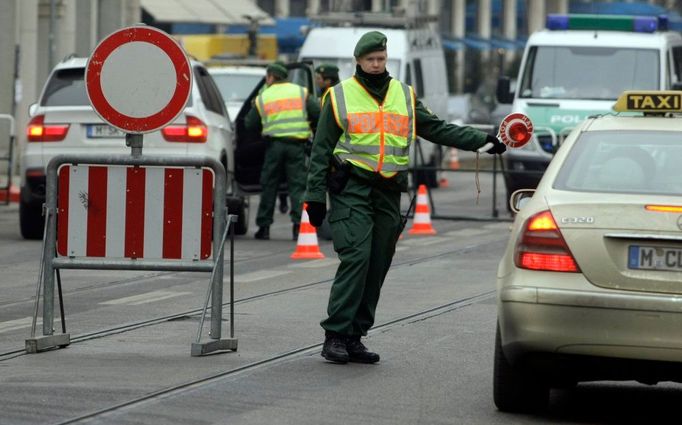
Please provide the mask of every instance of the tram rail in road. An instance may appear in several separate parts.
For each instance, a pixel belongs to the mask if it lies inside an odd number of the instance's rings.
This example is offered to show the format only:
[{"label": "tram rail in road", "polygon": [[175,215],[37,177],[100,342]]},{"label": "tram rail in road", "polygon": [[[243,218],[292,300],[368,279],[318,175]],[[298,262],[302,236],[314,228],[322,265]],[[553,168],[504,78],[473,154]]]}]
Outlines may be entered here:
[{"label": "tram rail in road", "polygon": [[[160,399],[164,397],[180,394],[185,391],[193,390],[202,386],[212,384],[222,379],[263,369],[300,357],[313,354],[321,350],[322,343],[299,347],[287,352],[274,355],[264,359],[177,385],[160,390],[120,403],[60,422],[56,425],[73,424],[105,416],[108,414],[146,402]],[[397,326],[426,319],[466,307],[473,304],[489,300],[494,297],[495,290],[487,290],[475,295],[461,298],[389,321],[375,326],[369,331],[370,335],[380,332],[385,332]]]},{"label": "tram rail in road", "polygon": [[[201,307],[177,313],[162,316],[146,320],[134,322],[73,336],[71,339],[71,344],[79,343],[95,339],[123,333],[169,321],[173,321],[200,315],[202,311]],[[457,254],[461,254],[469,251],[473,249],[484,247],[491,244],[500,243],[496,239],[495,241],[481,242],[454,249],[448,250],[430,255],[403,260],[392,265],[392,270],[403,267],[407,267],[427,262],[447,256]],[[241,304],[273,296],[281,295],[324,284],[331,283],[334,278],[329,278],[279,290],[266,292],[251,296],[238,299],[235,299],[235,304]],[[7,351],[0,353],[0,362],[15,358],[19,356],[26,355],[25,348],[19,348]],[[146,276],[139,279],[142,280],[147,280],[152,277]],[[127,282],[134,281],[134,278],[127,280]],[[229,303],[223,303],[224,307],[229,305]],[[381,328],[376,325],[374,329]]]}]

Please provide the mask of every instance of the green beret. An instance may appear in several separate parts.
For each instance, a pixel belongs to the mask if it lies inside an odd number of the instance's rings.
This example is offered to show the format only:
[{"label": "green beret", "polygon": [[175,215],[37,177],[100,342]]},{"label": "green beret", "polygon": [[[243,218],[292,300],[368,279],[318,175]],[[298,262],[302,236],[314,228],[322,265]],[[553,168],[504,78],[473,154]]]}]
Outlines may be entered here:
[{"label": "green beret", "polygon": [[324,78],[335,79],[339,79],[339,68],[332,64],[322,64],[315,68],[315,72],[319,74]]},{"label": "green beret", "polygon": [[366,54],[377,51],[386,51],[387,37],[383,33],[376,31],[372,31],[364,34],[360,39],[356,45],[354,52],[354,56],[357,58],[364,56]]},{"label": "green beret", "polygon": [[270,73],[280,78],[284,79],[288,78],[288,71],[286,67],[280,62],[275,62],[267,66],[266,71],[268,73]]}]

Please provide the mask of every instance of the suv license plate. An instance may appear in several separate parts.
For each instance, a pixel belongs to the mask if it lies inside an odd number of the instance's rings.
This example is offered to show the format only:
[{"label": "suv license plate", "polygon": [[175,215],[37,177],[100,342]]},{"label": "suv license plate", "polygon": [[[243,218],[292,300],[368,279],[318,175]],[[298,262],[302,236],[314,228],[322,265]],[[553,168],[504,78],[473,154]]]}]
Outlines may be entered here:
[{"label": "suv license plate", "polygon": [[87,125],[87,136],[90,138],[121,138],[125,137],[125,133],[109,125],[103,124],[98,124],[94,125]]},{"label": "suv license plate", "polygon": [[664,247],[653,247],[647,246],[629,245],[628,268],[633,269],[657,270],[668,271],[682,271],[682,249],[678,248]]}]

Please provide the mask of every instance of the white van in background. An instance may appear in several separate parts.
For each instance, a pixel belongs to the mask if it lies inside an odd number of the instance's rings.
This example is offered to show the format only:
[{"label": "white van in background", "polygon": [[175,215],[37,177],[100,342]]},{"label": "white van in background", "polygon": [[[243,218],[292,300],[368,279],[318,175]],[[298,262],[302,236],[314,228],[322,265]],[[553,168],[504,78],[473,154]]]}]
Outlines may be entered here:
[{"label": "white van in background", "polygon": [[[333,23],[340,26],[325,26],[315,27],[310,30],[299,53],[299,62],[312,62],[315,67],[323,63],[330,63],[338,66],[341,81],[354,75],[356,64],[353,55],[355,46],[362,35],[370,31],[380,31],[387,36],[388,72],[397,79],[413,87],[419,100],[442,119],[447,119],[448,84],[443,50],[440,37],[437,33],[427,27],[405,29],[406,21],[402,21],[402,28],[391,28],[396,22],[396,18],[385,14],[367,14],[353,15],[342,14],[346,18],[340,18],[334,14],[312,19],[327,25]],[[421,148],[425,166],[439,166],[441,157],[440,146],[429,143],[422,143]],[[436,172],[419,173],[417,178],[420,183],[425,183],[432,187],[437,187]],[[414,161],[416,153],[412,152],[410,160]]]}]

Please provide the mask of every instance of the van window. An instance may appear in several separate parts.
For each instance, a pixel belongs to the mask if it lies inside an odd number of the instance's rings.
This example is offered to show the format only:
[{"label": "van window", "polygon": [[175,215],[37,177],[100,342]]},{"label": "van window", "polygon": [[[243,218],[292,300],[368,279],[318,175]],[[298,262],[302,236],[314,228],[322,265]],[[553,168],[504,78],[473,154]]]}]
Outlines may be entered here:
[{"label": "van window", "polygon": [[659,88],[659,76],[660,62],[658,50],[648,49],[569,46],[535,46],[530,49],[522,78],[519,96],[523,98],[585,99],[602,100],[614,100],[625,90],[631,89],[646,90],[655,90]]},{"label": "van window", "polygon": [[424,85],[422,68],[420,59],[414,59],[413,64],[415,75],[416,84],[415,89],[416,94],[418,98],[422,98],[424,94]]},{"label": "van window", "polygon": [[673,71],[675,76],[674,81],[677,82],[682,82],[682,46],[677,46],[672,49]]}]

